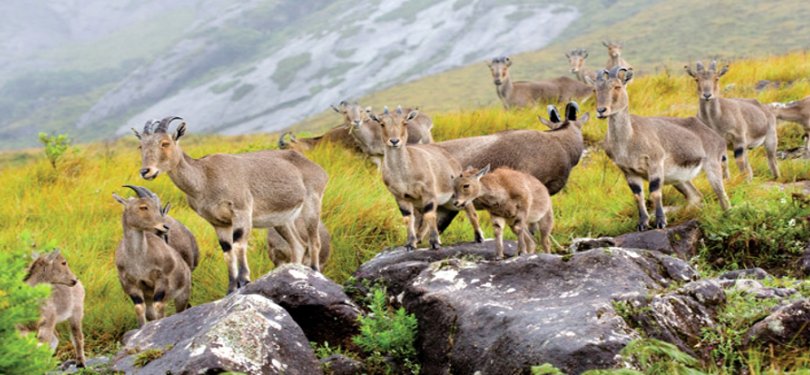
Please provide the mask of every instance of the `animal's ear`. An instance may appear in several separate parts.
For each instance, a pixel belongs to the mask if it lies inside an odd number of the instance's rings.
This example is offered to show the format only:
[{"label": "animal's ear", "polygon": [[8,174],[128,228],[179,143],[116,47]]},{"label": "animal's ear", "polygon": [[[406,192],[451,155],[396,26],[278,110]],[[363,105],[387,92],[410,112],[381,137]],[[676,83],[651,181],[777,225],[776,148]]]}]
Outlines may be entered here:
[{"label": "animal's ear", "polygon": [[505,56],[504,61],[507,67],[510,67],[512,64],[512,62],[510,58]]},{"label": "animal's ear", "polygon": [[493,61],[492,60],[488,60],[485,62],[487,66],[491,68],[493,64]]},{"label": "animal's ear", "polygon": [[570,54],[567,52],[566,51],[565,56],[566,58],[570,58]]},{"label": "animal's ear", "polygon": [[603,46],[608,47],[609,47],[609,43],[607,41],[603,40],[602,42]]},{"label": "animal's ear", "polygon": [[186,130],[186,124],[184,120],[177,128],[174,135],[173,139],[176,141],[178,140],[185,134]]},{"label": "animal's ear", "polygon": [[112,195],[115,200],[121,204],[125,206],[127,205],[127,200],[114,193]]},{"label": "animal's ear", "polygon": [[165,206],[162,208],[160,210],[161,215],[164,216],[168,213],[171,207],[170,203],[168,201]]},{"label": "animal's ear", "polygon": [[689,65],[685,65],[684,68],[684,69],[688,75],[694,78],[696,78],[696,77],[695,73],[694,73]]},{"label": "animal's ear", "polygon": [[376,114],[369,110],[368,112],[367,110],[368,115],[372,120],[381,124],[382,124],[382,122]]},{"label": "animal's ear", "polygon": [[140,140],[142,137],[140,133],[135,129],[133,128],[131,128],[132,131],[136,137]]},{"label": "animal's ear", "polygon": [[409,121],[410,121],[414,119],[419,115],[419,111],[417,110],[413,110],[407,115],[406,120]]},{"label": "animal's ear", "polygon": [[489,164],[487,164],[487,165],[476,173],[476,178],[479,179],[485,175],[485,174],[489,173],[491,165]]},{"label": "animal's ear", "polygon": [[575,101],[570,101],[566,106],[566,119],[570,121],[576,121],[577,119],[577,114],[579,110],[579,106],[578,105]]},{"label": "animal's ear", "polygon": [[340,109],[339,109],[334,105],[330,105],[330,106],[334,111],[338,113],[342,113]]},{"label": "animal's ear", "polygon": [[595,82],[593,78],[588,74],[585,74],[584,79],[586,84],[591,86],[595,86]]},{"label": "animal's ear", "polygon": [[537,117],[540,122],[544,125],[548,127],[549,129],[554,130],[556,127],[557,126],[544,118],[542,116],[538,115]]},{"label": "animal's ear", "polygon": [[620,69],[619,69],[616,75],[622,82],[623,84],[627,84],[633,77],[633,69],[622,68]]},{"label": "animal's ear", "polygon": [[724,65],[722,69],[718,72],[718,77],[721,77],[727,73],[730,67],[727,63],[726,65]]},{"label": "animal's ear", "polygon": [[372,108],[371,106],[367,106],[366,108],[365,106],[365,111],[366,113],[370,113],[372,112]]},{"label": "animal's ear", "polygon": [[585,51],[583,57],[585,59],[587,59],[589,55],[587,51]]}]

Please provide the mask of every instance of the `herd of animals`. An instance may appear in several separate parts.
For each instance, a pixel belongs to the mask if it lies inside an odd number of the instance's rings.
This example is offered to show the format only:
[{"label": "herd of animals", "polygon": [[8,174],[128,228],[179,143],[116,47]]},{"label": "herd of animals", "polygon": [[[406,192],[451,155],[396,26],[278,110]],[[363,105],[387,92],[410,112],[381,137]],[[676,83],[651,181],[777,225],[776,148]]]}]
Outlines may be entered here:
[{"label": "herd of animals", "polygon": [[[440,235],[461,210],[469,217],[477,243],[484,240],[476,210],[489,211],[494,229],[497,258],[503,258],[503,229],[508,225],[518,239],[518,254],[535,253],[535,235],[539,232],[541,249],[549,253],[553,214],[550,196],[560,192],[585,149],[581,128],[589,119],[589,114],[580,115],[576,101],[595,96],[596,118],[607,120],[608,129],[603,148],[625,176],[638,207],[638,230],[650,228],[642,185],[647,181],[655,216],[652,227],[663,228],[667,225],[662,202],[662,185],[671,183],[692,206],[701,203],[701,194],[691,182],[703,169],[723,211],[731,207],[723,185],[729,174],[726,148],[731,147],[738,169],[750,180],[753,176],[746,150],[764,145],[773,177],[778,178],[776,119],[799,122],[810,135],[810,97],[792,103],[764,105],[753,99],[721,98],[720,79],[730,68],[716,63],[684,67],[697,86],[699,110],[695,117],[684,118],[635,116],[630,113],[627,86],[635,76],[632,68],[621,56],[621,43],[603,42],[610,55],[605,68],[593,72],[584,66],[589,52],[579,48],[566,53],[574,79],[563,77],[546,81],[511,81],[509,57],[497,57],[488,62],[497,93],[506,109],[546,102],[568,102],[562,114],[553,104],[548,106],[548,119],[538,118],[550,131],[514,130],[435,143],[431,134],[432,118],[414,108],[398,108],[377,113],[356,103],[343,102],[331,108],[343,117],[345,123],[316,138],[297,139],[289,132],[279,138],[279,149],[239,154],[215,154],[196,159],[182,152],[179,141],[186,132],[186,123],[174,116],[148,121],[141,132],[132,129],[139,141],[142,161],[141,177],[150,181],[165,173],[186,196],[190,207],[213,226],[227,264],[229,294],[251,281],[247,257],[249,233],[255,228],[267,228],[270,257],[276,265],[298,262],[319,271],[330,253],[330,236],[321,219],[321,205],[328,178],[324,169],[300,153],[322,142],[336,142],[369,156],[379,168],[384,183],[395,199],[407,230],[406,248],[413,251],[425,236],[433,250],[441,246]],[[123,237],[114,256],[122,289],[132,301],[139,325],[163,317],[166,302],[173,299],[177,313],[189,307],[192,272],[199,262],[199,250],[194,236],[184,225],[168,215],[170,204],[162,205],[158,196],[143,186],[125,185],[137,195],[128,199],[112,194],[123,207]],[[56,323],[69,320],[78,366],[84,365],[82,322],[84,287],[70,270],[63,255],[57,251],[34,259],[24,280],[29,284],[50,283],[53,292],[41,309],[41,318],[35,328],[39,340],[55,348],[58,342],[54,330]],[[174,121],[181,121],[173,132],[168,129]],[[810,136],[804,151],[810,152]]]}]

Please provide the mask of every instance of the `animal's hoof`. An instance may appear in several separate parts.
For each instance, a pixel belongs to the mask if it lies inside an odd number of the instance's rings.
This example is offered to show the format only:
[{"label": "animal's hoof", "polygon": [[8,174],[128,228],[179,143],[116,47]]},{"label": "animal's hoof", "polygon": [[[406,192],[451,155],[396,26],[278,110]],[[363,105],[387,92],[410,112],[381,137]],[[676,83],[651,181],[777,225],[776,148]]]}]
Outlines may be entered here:
[{"label": "animal's hoof", "polygon": [[666,221],[662,220],[656,220],[655,227],[657,229],[664,229],[666,226]]},{"label": "animal's hoof", "polygon": [[431,242],[431,248],[434,250],[438,250],[441,246],[442,245],[438,242]]},{"label": "animal's hoof", "polygon": [[247,286],[250,282],[250,280],[241,280],[238,282],[238,286],[237,289],[241,289],[242,287]]},{"label": "animal's hoof", "polygon": [[414,246],[410,244],[407,244],[404,246],[406,250],[407,251],[409,252],[415,250],[415,246]]},{"label": "animal's hoof", "polygon": [[482,243],[484,242],[484,238],[482,233],[476,232],[475,235],[475,242],[478,243]]},{"label": "animal's hoof", "polygon": [[502,255],[496,255],[495,258],[497,260],[503,260],[504,258],[504,256]]},{"label": "animal's hoof", "polygon": [[646,231],[648,229],[648,225],[645,223],[641,223],[637,225],[637,231],[640,232]]}]

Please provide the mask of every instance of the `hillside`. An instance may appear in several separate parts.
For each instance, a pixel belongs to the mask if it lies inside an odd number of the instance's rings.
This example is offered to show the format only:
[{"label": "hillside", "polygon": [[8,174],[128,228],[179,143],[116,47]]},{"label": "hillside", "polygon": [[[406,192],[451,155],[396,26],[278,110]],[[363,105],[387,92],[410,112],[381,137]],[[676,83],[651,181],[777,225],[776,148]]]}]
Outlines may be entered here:
[{"label": "hillside", "polygon": [[[226,272],[212,227],[190,209],[183,195],[165,175],[150,183],[139,178],[140,158],[134,136],[115,141],[78,146],[55,169],[34,151],[2,155],[0,196],[4,196],[4,209],[0,211],[0,252],[32,246],[20,243],[20,233],[30,233],[39,251],[46,243],[59,246],[88,290],[84,324],[90,353],[108,353],[122,334],[136,325],[131,303],[119,287],[112,254],[121,236],[121,209],[110,194],[130,194],[121,184],[145,185],[173,205],[172,215],[187,225],[197,237],[201,250],[200,265],[194,274],[193,306],[222,297],[227,286]],[[791,203],[790,193],[766,185],[768,173],[764,153],[759,148],[752,153],[755,181],[749,185],[732,166],[732,177],[726,185],[734,210],[723,216],[703,176],[696,183],[705,196],[703,210],[680,210],[667,214],[672,225],[693,218],[700,218],[710,239],[697,263],[704,273],[714,273],[718,265],[711,260],[723,256],[720,269],[758,266],[784,268],[782,262],[800,251],[807,236],[791,240],[796,233],[783,228],[789,220],[810,214],[807,208]],[[374,166],[363,158],[341,147],[326,144],[306,154],[325,168],[331,177],[324,199],[323,219],[332,234],[332,255],[323,273],[339,282],[345,281],[359,265],[384,248],[404,242],[404,232],[399,215]],[[567,187],[553,198],[555,216],[554,241],[564,247],[575,237],[613,235],[630,231],[635,226],[636,212],[632,197],[619,171],[599,147],[593,147],[573,171]],[[728,95],[752,96],[767,102],[795,97],[810,91],[810,61],[803,52],[787,56],[737,62],[724,80]],[[661,74],[640,77],[630,86],[631,110],[639,114],[694,115],[697,105],[692,80],[679,76]],[[542,129],[535,117],[543,108],[507,112],[499,108],[435,113],[434,137],[439,140],[491,133],[506,129],[525,128]],[[272,148],[276,136],[264,134],[231,137],[198,135],[196,123],[189,122],[189,136],[183,140],[183,149],[195,158],[214,152],[243,152]],[[274,267],[266,255],[265,231],[255,230],[250,237],[250,263],[254,275],[261,275]],[[782,183],[808,179],[810,166],[805,160],[781,160]],[[472,240],[468,222],[459,218],[442,237],[445,245]],[[801,145],[801,130],[795,125],[780,126],[780,150]],[[587,144],[594,146],[604,137],[606,122],[593,119],[583,127]],[[796,82],[787,88],[756,93],[752,88],[757,80],[767,77]],[[747,243],[769,244],[748,253],[730,253],[727,240]],[[683,198],[668,186],[664,191],[665,205],[683,206]],[[490,238],[493,232],[484,214],[485,234]],[[592,110],[592,102],[583,105],[583,111]]]}]

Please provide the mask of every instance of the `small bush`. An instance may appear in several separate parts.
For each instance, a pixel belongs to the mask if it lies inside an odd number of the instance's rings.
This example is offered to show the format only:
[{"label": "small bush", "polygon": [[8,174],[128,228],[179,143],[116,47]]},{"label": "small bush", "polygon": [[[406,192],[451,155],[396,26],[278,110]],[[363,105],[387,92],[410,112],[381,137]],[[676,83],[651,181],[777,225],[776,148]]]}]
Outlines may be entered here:
[{"label": "small bush", "polygon": [[151,362],[163,356],[165,352],[171,350],[173,346],[168,344],[165,348],[154,348],[145,350],[139,353],[135,357],[134,362],[134,366],[139,368],[143,367],[147,365]]},{"label": "small bush", "polygon": [[[371,293],[371,298],[368,307],[370,311],[367,315],[359,317],[360,333],[353,338],[353,342],[360,347],[367,356],[366,361],[367,370],[371,373],[380,373],[384,374],[408,372],[414,374],[418,374],[420,370],[419,365],[415,362],[416,352],[414,345],[417,332],[417,321],[414,315],[408,313],[402,308],[392,312],[386,302],[387,296],[385,288],[375,288]],[[392,365],[392,360],[394,364],[402,367],[398,372]]]},{"label": "small bush", "polygon": [[55,364],[50,348],[46,345],[39,345],[35,337],[35,331],[24,336],[20,335],[17,328],[21,326],[33,326],[38,320],[40,302],[48,296],[49,290],[47,286],[41,285],[32,288],[23,281],[30,258],[27,256],[26,249],[16,251],[0,252],[0,282],[0,374],[39,374],[44,373],[54,368]]},{"label": "small bush", "polygon": [[68,149],[71,142],[68,136],[64,134],[53,134],[49,135],[43,132],[39,132],[39,141],[43,144],[45,153],[52,167],[56,170],[56,163],[64,154]]}]

